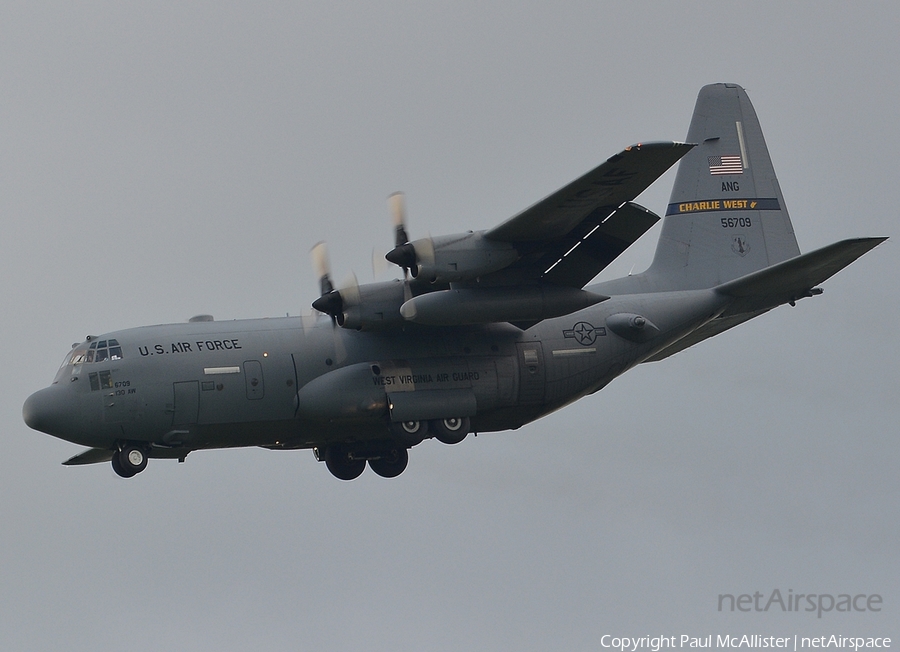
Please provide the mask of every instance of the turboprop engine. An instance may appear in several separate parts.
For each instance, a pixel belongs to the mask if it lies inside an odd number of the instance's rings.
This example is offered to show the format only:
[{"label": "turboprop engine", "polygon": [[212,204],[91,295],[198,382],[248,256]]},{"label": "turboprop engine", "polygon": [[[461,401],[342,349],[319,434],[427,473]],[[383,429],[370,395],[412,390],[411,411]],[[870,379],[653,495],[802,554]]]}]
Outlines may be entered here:
[{"label": "turboprop engine", "polygon": [[413,277],[430,282],[456,282],[473,280],[483,275],[502,269],[519,259],[519,253],[510,243],[493,241],[484,237],[484,231],[471,232],[460,234],[424,238],[398,245],[385,256],[387,260],[409,270]]}]

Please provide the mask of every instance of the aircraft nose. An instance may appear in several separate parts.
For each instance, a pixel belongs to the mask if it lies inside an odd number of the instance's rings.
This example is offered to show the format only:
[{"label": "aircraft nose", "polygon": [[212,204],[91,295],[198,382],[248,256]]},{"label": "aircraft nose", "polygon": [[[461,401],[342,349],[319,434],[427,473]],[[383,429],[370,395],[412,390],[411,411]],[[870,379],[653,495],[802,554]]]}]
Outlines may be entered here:
[{"label": "aircraft nose", "polygon": [[51,386],[38,391],[27,398],[23,407],[23,417],[26,424],[32,429],[53,435],[60,433],[67,420],[64,401],[59,388]]}]

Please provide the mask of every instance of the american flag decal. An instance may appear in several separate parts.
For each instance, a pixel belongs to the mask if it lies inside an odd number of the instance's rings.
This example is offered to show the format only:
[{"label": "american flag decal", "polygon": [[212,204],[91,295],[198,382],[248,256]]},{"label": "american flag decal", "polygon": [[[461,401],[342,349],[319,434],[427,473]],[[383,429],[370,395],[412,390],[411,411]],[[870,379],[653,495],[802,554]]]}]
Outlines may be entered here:
[{"label": "american flag decal", "polygon": [[742,174],[743,170],[743,163],[740,155],[728,155],[724,156],[709,156],[708,160],[710,175],[725,175]]}]

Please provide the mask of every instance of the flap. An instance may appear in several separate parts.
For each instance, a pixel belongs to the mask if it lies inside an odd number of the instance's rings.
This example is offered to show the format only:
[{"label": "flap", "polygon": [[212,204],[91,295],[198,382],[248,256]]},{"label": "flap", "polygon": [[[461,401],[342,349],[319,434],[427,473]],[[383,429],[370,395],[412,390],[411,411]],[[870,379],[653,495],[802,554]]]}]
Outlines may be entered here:
[{"label": "flap", "polygon": [[550,282],[571,287],[583,287],[635,242],[660,219],[655,213],[637,204],[628,202],[597,225],[584,223],[570,233],[551,253],[563,251],[554,262],[547,257],[541,263],[550,263],[545,269],[543,279]]}]

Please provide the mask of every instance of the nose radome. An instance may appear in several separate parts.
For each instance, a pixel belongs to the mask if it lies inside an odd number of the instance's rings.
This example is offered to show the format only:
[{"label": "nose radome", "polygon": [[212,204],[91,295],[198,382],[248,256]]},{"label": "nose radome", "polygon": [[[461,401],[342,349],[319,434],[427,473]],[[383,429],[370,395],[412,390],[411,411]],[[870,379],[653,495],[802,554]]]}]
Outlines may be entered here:
[{"label": "nose radome", "polygon": [[58,387],[47,387],[33,394],[27,398],[23,406],[23,417],[26,424],[31,428],[52,435],[58,434],[65,422],[65,415],[63,411],[63,404]]}]

